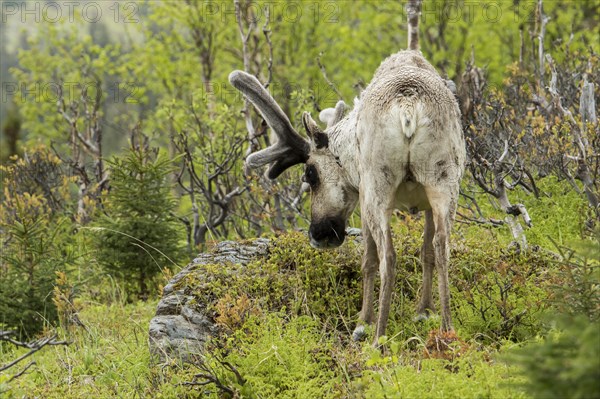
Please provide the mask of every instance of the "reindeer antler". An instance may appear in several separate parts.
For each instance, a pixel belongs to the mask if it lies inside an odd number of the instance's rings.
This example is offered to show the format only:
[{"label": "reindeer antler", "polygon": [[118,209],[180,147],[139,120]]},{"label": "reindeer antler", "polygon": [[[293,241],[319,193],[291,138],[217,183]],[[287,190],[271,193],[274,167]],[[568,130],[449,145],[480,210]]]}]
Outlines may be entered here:
[{"label": "reindeer antler", "polygon": [[273,180],[288,168],[297,164],[306,162],[310,148],[309,142],[297,133],[290,121],[281,108],[273,98],[254,76],[242,71],[236,70],[229,75],[229,82],[244,95],[256,108],[270,127],[278,137],[278,141],[267,148],[251,154],[246,158],[246,167],[254,169],[267,164],[271,164],[267,172],[267,177]]}]

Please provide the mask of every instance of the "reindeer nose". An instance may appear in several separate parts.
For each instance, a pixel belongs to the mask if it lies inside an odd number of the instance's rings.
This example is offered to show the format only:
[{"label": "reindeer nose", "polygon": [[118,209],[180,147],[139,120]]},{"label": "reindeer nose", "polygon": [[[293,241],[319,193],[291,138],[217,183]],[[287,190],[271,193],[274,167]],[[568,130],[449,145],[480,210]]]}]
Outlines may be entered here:
[{"label": "reindeer nose", "polygon": [[316,248],[331,248],[339,246],[343,243],[345,236],[345,221],[341,218],[329,218],[317,222],[311,223],[309,230],[309,236],[311,245]]}]

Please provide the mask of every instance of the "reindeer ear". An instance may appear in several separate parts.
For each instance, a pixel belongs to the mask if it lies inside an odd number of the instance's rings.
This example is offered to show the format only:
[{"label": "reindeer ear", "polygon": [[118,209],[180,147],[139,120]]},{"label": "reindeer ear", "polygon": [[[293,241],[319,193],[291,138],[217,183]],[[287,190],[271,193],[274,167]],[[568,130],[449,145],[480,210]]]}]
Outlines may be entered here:
[{"label": "reindeer ear", "polygon": [[302,120],[305,129],[309,137],[315,145],[317,149],[326,148],[328,147],[328,137],[326,133],[322,131],[316,123],[308,112],[304,112]]},{"label": "reindeer ear", "polygon": [[320,121],[327,124],[327,128],[335,125],[343,119],[345,112],[347,107],[343,100],[339,100],[335,108],[327,108],[320,112],[319,117]]}]

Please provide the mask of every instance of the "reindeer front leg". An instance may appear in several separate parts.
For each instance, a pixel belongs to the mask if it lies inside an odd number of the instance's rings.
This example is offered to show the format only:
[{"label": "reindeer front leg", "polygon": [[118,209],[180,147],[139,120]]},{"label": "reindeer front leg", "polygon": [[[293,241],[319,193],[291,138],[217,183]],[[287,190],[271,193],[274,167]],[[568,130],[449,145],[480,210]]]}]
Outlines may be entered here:
[{"label": "reindeer front leg", "polygon": [[377,346],[379,337],[386,335],[386,331],[389,315],[393,290],[395,283],[395,252],[392,241],[391,230],[389,226],[389,217],[380,214],[375,220],[380,229],[373,233],[378,251],[381,284],[379,296],[379,309],[375,335],[373,345]]},{"label": "reindeer front leg", "polygon": [[[363,180],[361,190],[361,211],[363,226],[368,231],[365,246],[365,254],[370,256],[363,258],[364,266],[366,270],[364,285],[363,310],[360,315],[366,318],[372,317],[373,295],[373,282],[377,257],[381,282],[379,297],[379,307],[373,344],[377,345],[379,337],[385,335],[390,309],[392,296],[395,280],[395,252],[392,241],[390,223],[393,195],[391,188],[382,184],[376,177],[370,181]],[[376,250],[376,257],[373,253],[374,246]]]},{"label": "reindeer front leg", "polygon": [[[381,285],[379,297],[379,308],[373,344],[377,345],[379,337],[385,334],[391,304],[391,300],[395,279],[395,252],[393,246],[389,219],[391,215],[384,211],[391,208],[382,204],[378,206],[375,199],[371,198],[361,201],[361,206],[364,246],[364,251],[362,263],[363,285],[363,294],[362,309],[359,316],[360,321],[366,324],[372,324],[375,318],[373,299],[374,299],[374,285],[376,272],[379,266]],[[354,340],[361,340],[364,335],[364,327],[360,322],[353,334]],[[362,204],[369,204],[368,208]]]},{"label": "reindeer front leg", "polygon": [[374,321],[374,289],[375,277],[379,260],[377,253],[377,247],[368,227],[367,227],[366,223],[363,223],[363,235],[364,249],[361,268],[363,280],[363,287],[362,308],[359,317],[360,320],[366,324],[372,324]]},{"label": "reindeer front leg", "polygon": [[364,219],[362,222],[362,233],[364,246],[361,269],[363,282],[363,286],[362,307],[359,316],[359,321],[352,335],[353,341],[360,341],[364,339],[366,335],[365,329],[365,325],[371,325],[375,321],[374,304],[374,286],[377,269],[379,264],[379,260],[377,252],[377,246],[372,236],[367,223]]}]

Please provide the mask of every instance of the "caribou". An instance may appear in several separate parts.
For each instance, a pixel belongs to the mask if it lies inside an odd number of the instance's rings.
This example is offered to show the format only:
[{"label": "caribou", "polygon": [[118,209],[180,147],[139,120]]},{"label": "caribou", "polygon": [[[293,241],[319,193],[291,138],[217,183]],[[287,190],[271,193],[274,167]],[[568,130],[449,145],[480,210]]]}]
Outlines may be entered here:
[{"label": "caribou", "polygon": [[[434,313],[432,286],[434,269],[437,268],[442,331],[452,331],[448,274],[449,258],[449,238],[456,210],[460,183],[464,168],[466,153],[457,100],[446,82],[418,50],[404,50],[390,56],[381,63],[370,83],[359,96],[350,112],[342,100],[336,106],[321,112],[318,118],[327,125],[323,130],[306,111],[301,119],[309,140],[300,135],[275,100],[254,76],[242,71],[233,71],[229,77],[230,83],[252,103],[276,135],[277,141],[269,147],[251,154],[246,159],[246,167],[251,169],[270,164],[265,176],[274,180],[288,168],[298,164],[305,164],[302,180],[311,187],[311,221],[308,233],[310,244],[316,248],[332,248],[343,244],[348,219],[359,204],[364,250],[361,269],[363,278],[362,307],[354,336],[361,337],[365,325],[375,323],[374,344],[385,334],[395,281],[395,257],[390,222],[394,210],[425,213],[423,242],[421,252],[423,278],[417,312],[419,318],[426,318]],[[377,269],[381,279],[377,318],[374,309],[374,286]]]}]

